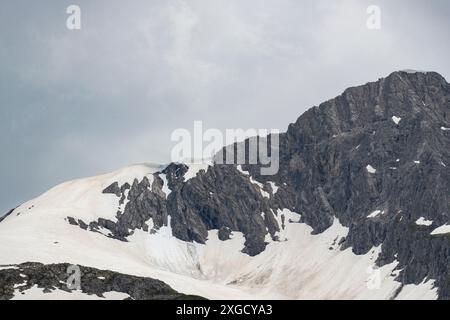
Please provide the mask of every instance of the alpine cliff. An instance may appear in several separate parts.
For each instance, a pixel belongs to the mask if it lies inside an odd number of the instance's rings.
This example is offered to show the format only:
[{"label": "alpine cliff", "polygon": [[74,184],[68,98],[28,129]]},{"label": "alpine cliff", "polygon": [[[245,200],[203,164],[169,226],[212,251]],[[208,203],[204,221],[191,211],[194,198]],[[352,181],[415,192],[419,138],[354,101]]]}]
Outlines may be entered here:
[{"label": "alpine cliff", "polygon": [[[275,176],[260,175],[260,165],[234,165],[216,164],[194,165],[174,163],[167,165],[134,165],[106,175],[67,182],[9,212],[0,222],[0,299],[62,297],[86,298],[179,299],[195,297],[241,299],[253,298],[328,299],[450,299],[450,85],[436,72],[399,71],[377,81],[348,89],[341,95],[307,111],[279,137],[279,171]],[[75,291],[64,288],[66,265],[77,264],[82,268],[81,290]],[[54,278],[35,276],[49,269]]]}]

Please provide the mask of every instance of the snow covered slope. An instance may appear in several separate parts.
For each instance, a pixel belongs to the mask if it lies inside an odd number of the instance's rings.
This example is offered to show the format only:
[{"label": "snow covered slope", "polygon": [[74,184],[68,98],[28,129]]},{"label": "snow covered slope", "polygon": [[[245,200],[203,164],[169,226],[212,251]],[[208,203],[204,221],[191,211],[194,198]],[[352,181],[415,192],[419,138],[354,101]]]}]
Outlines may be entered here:
[{"label": "snow covered slope", "polygon": [[[119,206],[118,198],[110,194],[103,194],[102,190],[115,181],[132,183],[135,178],[140,180],[163,168],[158,166],[138,165],[100,176],[68,182],[54,188],[41,196],[26,203],[14,210],[0,225],[0,265],[19,264],[24,262],[59,263],[76,264],[162,280],[179,292],[215,299],[366,299],[413,298],[436,298],[436,289],[432,289],[432,281],[406,291],[406,287],[396,296],[401,283],[394,281],[396,262],[377,269],[374,263],[380,248],[375,248],[366,255],[358,256],[352,253],[351,249],[340,250],[338,243],[349,231],[336,220],[332,227],[318,235],[311,235],[312,228],[299,222],[300,216],[287,210],[283,212],[288,222],[283,234],[284,241],[276,242],[268,239],[269,243],[265,251],[253,257],[241,252],[245,241],[242,234],[235,232],[229,241],[219,241],[217,231],[209,231],[207,244],[185,242],[173,237],[170,224],[153,233],[137,230],[125,242],[107,237],[100,233],[87,231],[68,223],[67,216],[71,216],[89,221],[104,217],[113,219]],[[43,293],[36,287],[17,298],[32,298]],[[74,294],[73,299],[86,298],[79,294]]]}]

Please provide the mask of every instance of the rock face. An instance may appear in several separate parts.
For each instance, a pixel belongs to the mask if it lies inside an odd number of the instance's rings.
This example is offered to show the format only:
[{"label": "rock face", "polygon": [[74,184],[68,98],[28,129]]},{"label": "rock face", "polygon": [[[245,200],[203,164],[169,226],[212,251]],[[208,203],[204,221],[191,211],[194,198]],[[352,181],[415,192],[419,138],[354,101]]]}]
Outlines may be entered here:
[{"label": "rock face", "polygon": [[[216,165],[209,167],[207,171],[201,171],[193,178],[185,182],[183,177],[187,170],[187,166],[183,164],[171,164],[162,172],[155,173],[152,186],[146,177],[140,183],[136,180],[130,188],[124,188],[114,184],[105,189],[105,193],[117,194],[121,199],[125,198],[125,191],[127,191],[127,203],[123,213],[119,212],[117,216],[118,220],[115,224],[110,221],[109,225],[101,220],[89,223],[90,230],[95,230],[97,226],[101,226],[111,231],[111,236],[120,239],[124,239],[131,234],[134,229],[142,229],[146,231],[150,228],[158,229],[167,223],[170,215],[173,235],[182,240],[203,243],[207,240],[208,230],[221,229],[221,237],[225,238],[233,231],[242,232],[246,238],[244,253],[255,255],[263,251],[266,245],[265,238],[268,234],[276,241],[276,234],[280,229],[274,216],[273,208],[277,207],[276,203],[262,194],[269,192],[269,187],[256,182],[252,182],[247,174],[238,170],[236,166],[224,165]],[[162,184],[161,173],[167,177],[168,187],[171,191],[167,198],[162,190]],[[145,223],[151,219],[152,223],[151,228]]]},{"label": "rock face", "polygon": [[[280,178],[295,190],[297,197],[295,207],[304,213],[305,221],[320,232],[329,225],[330,216],[334,215],[345,225],[351,227],[345,246],[352,247],[356,254],[366,253],[373,246],[383,245],[379,265],[398,259],[403,270],[400,276],[403,282],[417,284],[426,278],[437,279],[441,297],[449,298],[448,268],[450,256],[448,237],[431,236],[430,231],[450,221],[450,172],[447,166],[450,161],[450,133],[441,129],[450,125],[450,85],[437,73],[413,73],[397,72],[385,79],[360,87],[346,90],[343,95],[309,111],[290,127],[284,139]],[[421,217],[434,221],[432,226],[425,227],[418,226],[414,223]],[[292,175],[291,167],[304,162],[305,168]],[[384,213],[373,218],[366,218],[377,209]],[[368,166],[375,168],[376,172],[368,170]]]},{"label": "rock face", "polygon": [[[425,279],[435,279],[441,298],[450,299],[449,267],[450,263],[450,246],[449,235],[431,236],[432,230],[449,222],[450,218],[450,151],[450,132],[442,129],[450,127],[450,86],[438,73],[417,73],[395,72],[385,79],[347,90],[340,96],[308,111],[297,120],[280,139],[280,172],[274,180],[278,183],[286,183],[291,198],[284,192],[277,192],[284,203],[293,205],[292,209],[302,213],[302,217],[318,234],[331,225],[333,215],[351,229],[343,247],[351,247],[356,254],[364,254],[374,246],[382,245],[382,253],[377,263],[381,265],[397,260],[402,271],[398,278],[405,284],[419,284]],[[428,226],[417,225],[416,221],[421,217],[434,222]],[[257,168],[249,168],[253,176],[258,177]],[[378,209],[380,214],[369,218]],[[264,181],[265,177],[259,175],[258,180]]]},{"label": "rock face", "polygon": [[[104,293],[114,292],[128,294],[128,299],[141,300],[194,300],[203,299],[200,297],[180,294],[161,281],[153,279],[137,277],[104,270],[100,270],[79,265],[81,278],[80,291],[88,295],[94,295],[100,298],[104,298]],[[69,268],[69,264],[58,264],[46,265],[38,263],[23,263],[25,264],[7,266],[0,270],[0,300],[7,300],[11,299],[16,295],[25,294],[25,292],[35,286],[47,293],[52,292],[56,290],[68,292],[72,292],[67,283],[71,284],[69,277],[73,273]]]},{"label": "rock face", "polygon": [[[222,229],[221,236],[226,241],[226,230],[243,232],[246,238],[244,253],[256,255],[264,250],[266,234],[277,241],[277,233],[283,226],[277,222],[277,209],[285,208],[302,214],[302,220],[319,234],[331,226],[336,216],[343,225],[350,227],[348,238],[341,244],[343,249],[349,247],[357,254],[366,254],[372,247],[382,245],[382,253],[377,264],[382,265],[398,259],[402,271],[398,277],[405,284],[419,284],[425,279],[436,279],[441,298],[450,298],[450,235],[431,236],[431,230],[450,222],[450,140],[450,131],[442,129],[450,127],[450,85],[437,73],[417,73],[395,72],[386,78],[361,86],[348,89],[341,95],[307,111],[280,137],[280,170],[276,176],[261,176],[259,165],[244,165],[243,169],[249,171],[253,180],[234,166],[226,165],[215,165],[186,182],[182,178],[187,169],[185,165],[172,164],[166,170],[171,192],[165,201],[159,192],[160,186],[156,179],[153,186],[154,192],[148,192],[147,181],[135,182],[129,192],[129,202],[120,221],[127,221],[126,227],[140,226],[152,216],[157,227],[166,222],[167,216],[171,216],[171,224],[175,236],[183,240],[204,243],[209,229]],[[414,222],[421,217],[434,222],[429,226],[419,226]],[[268,182],[273,182],[279,187],[275,195]],[[367,217],[378,209],[380,214],[371,218]],[[111,190],[119,195],[119,188],[111,186]]]},{"label": "rock face", "polygon": [[[233,232],[242,232],[245,238],[244,253],[254,257],[265,250],[268,240],[277,241],[286,221],[281,212],[285,209],[301,214],[301,222],[309,224],[317,235],[328,229],[336,218],[349,229],[348,237],[338,242],[341,249],[351,248],[355,254],[362,255],[381,245],[381,253],[377,261],[379,266],[398,261],[398,280],[404,285],[421,283],[425,280],[434,279],[441,299],[450,299],[450,234],[432,234],[434,229],[450,223],[450,128],[450,85],[439,74],[431,72],[424,73],[396,72],[379,81],[348,89],[341,95],[307,111],[280,136],[279,172],[272,176],[260,175],[260,165],[212,165],[188,178],[189,166],[184,164],[171,164],[163,170],[132,184],[112,183],[102,192],[115,195],[121,200],[115,220],[81,221],[69,216],[67,221],[86,230],[103,233],[106,228],[108,236],[124,241],[138,228],[151,232],[169,224],[175,237],[184,241],[203,243],[207,240],[208,230],[217,229],[220,240],[227,241]],[[420,218],[430,221],[426,225],[415,223]]]}]

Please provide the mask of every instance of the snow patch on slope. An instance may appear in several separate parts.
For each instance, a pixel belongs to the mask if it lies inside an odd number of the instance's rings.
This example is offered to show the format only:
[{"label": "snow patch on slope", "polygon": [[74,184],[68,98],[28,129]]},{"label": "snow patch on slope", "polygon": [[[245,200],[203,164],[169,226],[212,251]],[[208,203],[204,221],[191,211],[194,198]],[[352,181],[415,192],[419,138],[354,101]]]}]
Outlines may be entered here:
[{"label": "snow patch on slope", "polygon": [[402,119],[402,118],[395,116],[393,116],[392,119],[396,125],[398,125]]},{"label": "snow patch on slope", "polygon": [[433,223],[433,221],[429,220],[427,220],[423,217],[421,217],[415,221],[416,225],[429,226],[431,226]]},{"label": "snow patch on slope", "polygon": [[380,210],[376,210],[374,211],[367,216],[367,218],[375,218],[381,214],[382,216],[384,213],[385,212]]},{"label": "snow patch on slope", "polygon": [[448,234],[450,233],[450,225],[444,225],[434,229],[431,233],[431,235],[435,235]]},{"label": "snow patch on slope", "polygon": [[277,186],[276,185],[274,182],[268,182],[270,185],[272,189],[274,196],[278,191],[279,187]]},{"label": "snow patch on slope", "polygon": [[417,285],[412,284],[406,285],[403,287],[399,294],[396,298],[396,300],[416,300],[418,291],[422,292],[422,300],[437,300],[438,296],[438,288],[434,286],[434,280],[430,280],[426,281],[424,280],[421,284]]},{"label": "snow patch on slope", "polygon": [[366,169],[366,170],[369,172],[367,173],[374,174],[378,171],[370,165],[368,165],[367,164]]},{"label": "snow patch on slope", "polygon": [[245,175],[250,176],[250,173],[247,171],[245,171],[243,170],[241,165],[238,165],[237,168],[237,170],[241,173]]},{"label": "snow patch on slope", "polygon": [[163,191],[167,198],[172,191],[169,187],[168,182],[166,175],[167,174],[160,174],[159,176],[163,181],[162,191]]}]

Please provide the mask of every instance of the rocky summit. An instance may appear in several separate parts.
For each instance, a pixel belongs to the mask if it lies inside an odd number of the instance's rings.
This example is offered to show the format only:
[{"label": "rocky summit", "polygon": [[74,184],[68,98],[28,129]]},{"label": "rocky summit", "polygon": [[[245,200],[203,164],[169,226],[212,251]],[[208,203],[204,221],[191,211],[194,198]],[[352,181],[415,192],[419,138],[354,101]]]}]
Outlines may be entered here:
[{"label": "rocky summit", "polygon": [[[149,291],[133,282],[136,276],[151,278],[148,286],[154,288],[156,279],[162,280],[179,292],[213,298],[241,298],[256,297],[256,290],[263,298],[361,298],[399,299],[403,298],[450,299],[450,85],[436,72],[399,71],[377,81],[348,89],[339,96],[307,111],[279,137],[279,172],[270,176],[261,175],[261,165],[249,164],[235,165],[217,164],[195,165],[175,163],[163,166],[137,165],[101,176],[65,183],[9,212],[0,223],[0,264],[11,265],[30,263],[26,268],[56,268],[55,263],[75,264],[127,274],[130,278],[100,290],[93,284],[86,284],[87,292],[99,295],[105,290],[123,292],[136,299],[184,297],[159,283],[157,291]],[[23,292],[9,285],[0,298],[11,298]],[[0,284],[17,274],[0,268]]]}]

